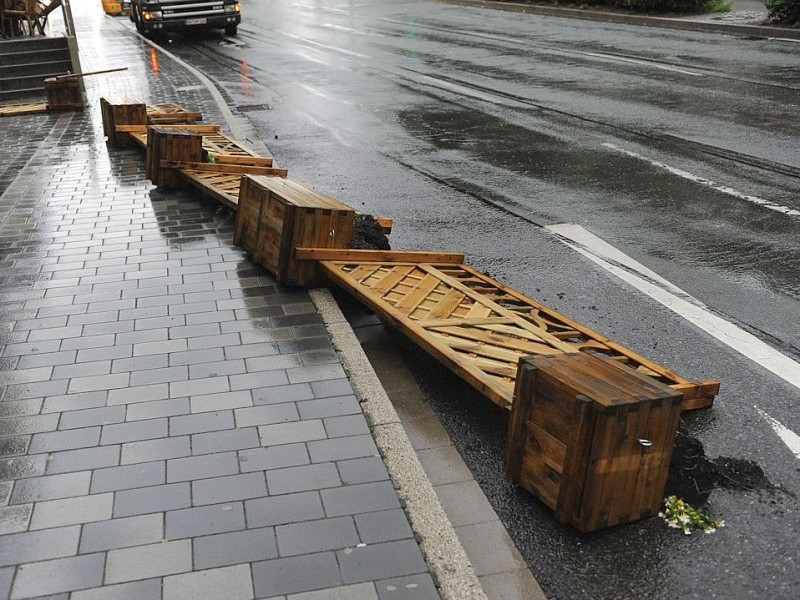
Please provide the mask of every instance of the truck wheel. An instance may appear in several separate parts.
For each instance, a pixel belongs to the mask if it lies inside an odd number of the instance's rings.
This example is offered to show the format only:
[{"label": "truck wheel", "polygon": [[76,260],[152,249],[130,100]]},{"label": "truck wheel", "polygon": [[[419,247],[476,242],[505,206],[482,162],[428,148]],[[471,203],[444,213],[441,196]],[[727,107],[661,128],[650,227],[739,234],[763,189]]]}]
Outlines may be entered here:
[{"label": "truck wheel", "polygon": [[224,30],[226,35],[233,36],[237,35],[237,31],[238,27],[234,24],[235,25],[226,25]]}]

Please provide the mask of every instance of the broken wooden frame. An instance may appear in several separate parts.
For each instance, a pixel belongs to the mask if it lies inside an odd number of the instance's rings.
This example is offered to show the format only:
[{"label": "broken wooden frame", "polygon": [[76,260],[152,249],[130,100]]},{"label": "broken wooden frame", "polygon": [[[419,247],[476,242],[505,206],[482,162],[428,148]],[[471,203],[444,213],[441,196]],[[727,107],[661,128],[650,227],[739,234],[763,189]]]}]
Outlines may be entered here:
[{"label": "broken wooden frame", "polygon": [[589,350],[599,352],[667,385],[684,395],[682,408],[686,410],[709,407],[719,389],[718,381],[691,381],[481,273],[463,262],[463,255],[428,253],[424,255],[400,251],[348,251],[296,248],[295,255],[297,259],[318,261],[330,280],[385,317],[405,334],[498,405],[507,409],[511,407],[519,360],[523,356],[574,353]]}]

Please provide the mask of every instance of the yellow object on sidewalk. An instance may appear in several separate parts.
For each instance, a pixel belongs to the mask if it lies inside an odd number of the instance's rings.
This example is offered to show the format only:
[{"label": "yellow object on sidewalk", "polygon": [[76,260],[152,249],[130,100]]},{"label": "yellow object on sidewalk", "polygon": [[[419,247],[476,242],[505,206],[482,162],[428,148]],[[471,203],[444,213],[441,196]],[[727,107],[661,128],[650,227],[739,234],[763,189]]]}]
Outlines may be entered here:
[{"label": "yellow object on sidewalk", "polygon": [[127,12],[123,4],[122,0],[101,0],[102,5],[105,13],[111,15],[116,16],[125,14]]}]

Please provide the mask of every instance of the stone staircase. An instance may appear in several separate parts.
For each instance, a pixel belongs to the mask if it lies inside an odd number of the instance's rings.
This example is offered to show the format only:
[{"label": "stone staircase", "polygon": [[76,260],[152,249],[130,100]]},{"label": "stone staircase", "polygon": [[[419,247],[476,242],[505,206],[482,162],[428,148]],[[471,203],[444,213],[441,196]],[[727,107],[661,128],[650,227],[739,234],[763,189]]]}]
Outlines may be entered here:
[{"label": "stone staircase", "polygon": [[73,69],[67,37],[32,37],[9,40],[0,40],[0,103],[12,100],[44,97],[44,87],[43,80],[48,77],[67,73]]}]

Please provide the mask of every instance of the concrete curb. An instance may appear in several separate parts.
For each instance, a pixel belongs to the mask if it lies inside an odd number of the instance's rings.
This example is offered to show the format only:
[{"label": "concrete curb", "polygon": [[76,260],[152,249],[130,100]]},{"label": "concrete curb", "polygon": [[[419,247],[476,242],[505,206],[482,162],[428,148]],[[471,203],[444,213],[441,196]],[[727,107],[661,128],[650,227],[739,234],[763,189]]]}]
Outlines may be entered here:
[{"label": "concrete curb", "polygon": [[439,0],[443,3],[466,6],[472,6],[547,16],[597,21],[662,28],[667,28],[742,36],[756,36],[762,38],[800,40],[800,29],[785,28],[770,26],[752,25],[688,20],[679,18],[673,18],[620,14],[600,11],[550,7],[486,0]]},{"label": "concrete curb", "polygon": [[397,414],[362,348],[360,343],[329,290],[318,288],[309,291],[312,301],[323,320],[361,404],[398,494],[404,504],[413,529],[421,540],[420,544],[429,566],[437,580],[442,597],[446,600],[487,600],[482,587],[452,525],[441,506],[435,491],[416,455]]}]

